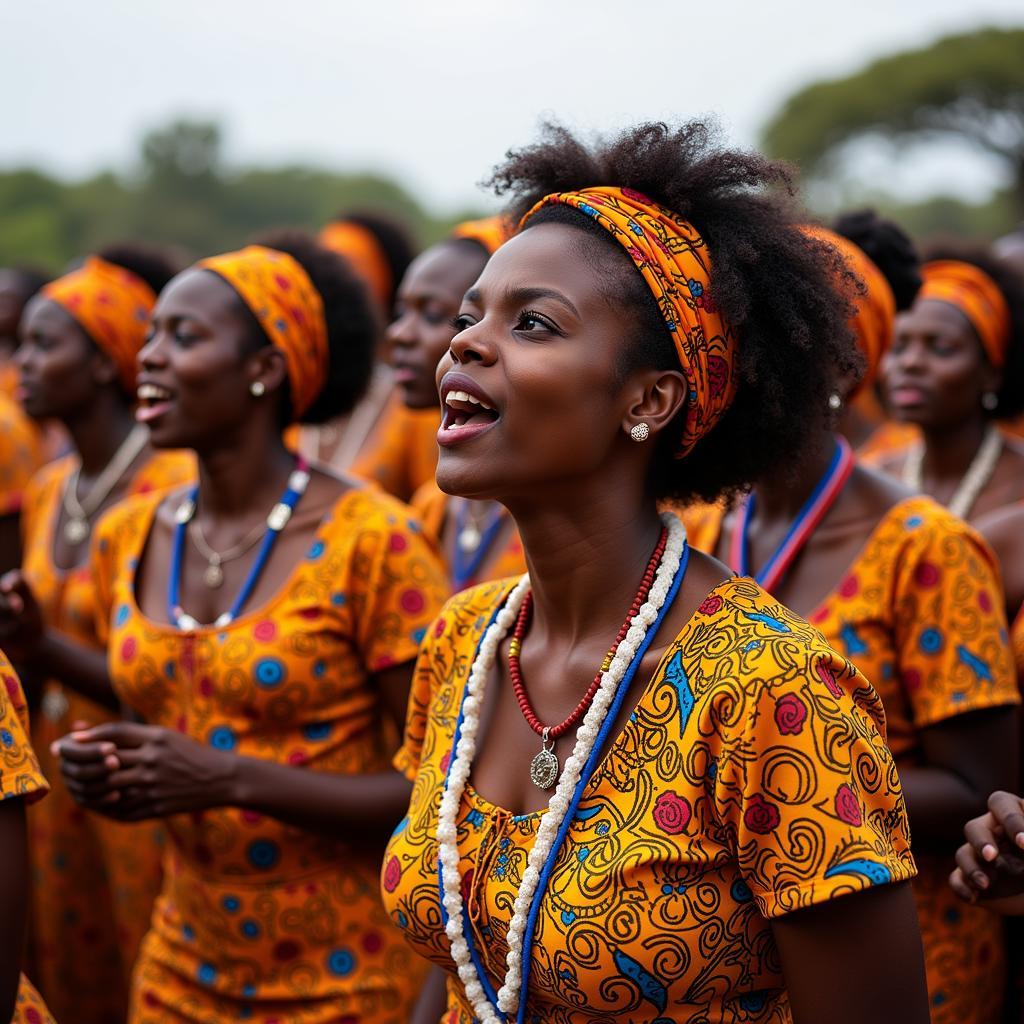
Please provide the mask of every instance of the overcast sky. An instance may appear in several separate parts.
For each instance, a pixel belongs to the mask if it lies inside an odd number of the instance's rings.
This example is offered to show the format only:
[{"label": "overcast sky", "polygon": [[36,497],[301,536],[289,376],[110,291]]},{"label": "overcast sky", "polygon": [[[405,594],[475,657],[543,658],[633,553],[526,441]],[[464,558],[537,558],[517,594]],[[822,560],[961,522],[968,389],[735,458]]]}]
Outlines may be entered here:
[{"label": "overcast sky", "polygon": [[[0,167],[33,162],[68,175],[131,165],[142,131],[178,115],[221,119],[227,131],[228,158],[234,163],[280,163],[296,159],[344,169],[377,168],[391,173],[440,210],[484,201],[474,185],[508,147],[529,141],[545,113],[584,128],[610,128],[641,119],[676,118],[714,111],[736,143],[754,145],[764,122],[791,91],[817,78],[845,75],[869,59],[984,24],[1024,24],[1022,0],[860,0],[856,3],[718,0],[699,5],[681,0],[435,0],[428,4],[399,0],[91,0],[0,0],[0,96]],[[962,194],[979,195],[994,182],[985,163],[952,150],[941,158],[897,163],[885,155],[864,166],[899,192],[926,192],[952,182]]]}]

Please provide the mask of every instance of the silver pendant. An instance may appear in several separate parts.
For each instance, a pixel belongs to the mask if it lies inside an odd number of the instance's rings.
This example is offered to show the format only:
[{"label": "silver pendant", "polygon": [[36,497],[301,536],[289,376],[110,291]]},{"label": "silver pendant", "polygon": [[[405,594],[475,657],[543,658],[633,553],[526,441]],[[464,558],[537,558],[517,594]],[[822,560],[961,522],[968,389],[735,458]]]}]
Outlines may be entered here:
[{"label": "silver pendant", "polygon": [[41,702],[41,709],[45,717],[51,722],[56,723],[60,722],[69,711],[69,703],[62,689],[58,687],[51,687],[46,690]]},{"label": "silver pendant", "polygon": [[217,589],[221,587],[224,581],[224,574],[219,564],[215,562],[210,562],[203,574],[203,583],[210,589]]},{"label": "silver pendant", "polygon": [[90,528],[87,520],[80,518],[69,518],[65,523],[63,529],[63,535],[68,544],[76,546],[84,542],[90,536]]},{"label": "silver pendant", "polygon": [[482,540],[482,536],[478,528],[473,524],[468,524],[459,531],[457,539],[457,543],[460,550],[465,553],[474,553],[479,547]]},{"label": "silver pendant", "polygon": [[553,751],[553,742],[549,748],[548,734],[550,729],[545,728],[542,735],[542,750],[532,758],[530,769],[530,777],[533,784],[542,790],[550,790],[557,780],[560,768],[559,762]]}]

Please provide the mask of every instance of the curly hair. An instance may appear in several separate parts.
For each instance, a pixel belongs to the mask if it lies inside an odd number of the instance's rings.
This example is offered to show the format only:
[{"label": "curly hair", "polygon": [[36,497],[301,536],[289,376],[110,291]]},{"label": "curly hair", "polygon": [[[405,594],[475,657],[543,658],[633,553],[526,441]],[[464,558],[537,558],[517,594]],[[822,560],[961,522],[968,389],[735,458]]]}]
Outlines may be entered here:
[{"label": "curly hair", "polygon": [[859,247],[876,265],[888,282],[894,294],[897,312],[910,308],[922,284],[919,256],[913,242],[897,223],[881,216],[871,208],[841,213],[832,226],[833,230]]},{"label": "curly hair", "polygon": [[155,294],[159,294],[166,285],[182,268],[178,265],[164,252],[158,248],[133,242],[117,242],[98,250],[97,255],[102,259],[128,270],[147,283]]},{"label": "curly hair", "polygon": [[364,229],[373,235],[382,252],[390,270],[392,284],[387,306],[388,311],[392,308],[399,285],[416,254],[416,247],[410,234],[405,226],[395,219],[378,212],[364,210],[340,211],[332,220],[353,223]]},{"label": "curly hair", "polygon": [[[656,498],[681,503],[732,496],[770,475],[790,475],[798,468],[807,438],[830,421],[826,401],[840,375],[854,372],[860,363],[848,324],[856,281],[834,249],[806,236],[797,226],[808,221],[793,201],[794,187],[790,168],[753,153],[724,148],[712,123],[698,120],[674,128],[662,123],[643,124],[588,146],[559,124],[545,123],[540,143],[508,154],[489,182],[498,194],[511,196],[510,212],[517,220],[546,194],[597,186],[627,187],[643,193],[692,223],[703,236],[711,258],[714,300],[737,338],[738,387],[735,400],[714,429],[682,461],[676,458],[684,414],[659,439],[649,484]],[[561,222],[589,233],[585,255],[608,279],[607,297],[635,315],[637,326],[623,356],[622,374],[641,368],[679,369],[675,348],[653,296],[627,254],[598,224],[572,208],[556,205],[543,208],[526,225]]]},{"label": "curly hair", "polygon": [[[302,423],[319,424],[351,411],[364,395],[372,373],[378,328],[376,314],[364,287],[342,258],[321,246],[306,232],[294,229],[281,229],[262,234],[253,242],[289,254],[303,267],[322,299],[327,328],[329,361],[327,377],[316,399],[300,419]],[[267,345],[268,339],[255,317],[244,304],[240,304],[251,320],[255,349]],[[282,398],[282,422],[287,423],[293,420],[290,400],[286,393]]]},{"label": "curly hair", "polygon": [[[1024,280],[1014,267],[985,246],[950,238],[937,238],[925,249],[925,260],[956,260],[973,265],[992,278],[1004,296],[1010,315],[1010,338],[1003,372],[1003,381],[995,409],[986,411],[987,415],[997,419],[1011,418],[1024,411]],[[986,359],[979,339],[979,353]]]}]

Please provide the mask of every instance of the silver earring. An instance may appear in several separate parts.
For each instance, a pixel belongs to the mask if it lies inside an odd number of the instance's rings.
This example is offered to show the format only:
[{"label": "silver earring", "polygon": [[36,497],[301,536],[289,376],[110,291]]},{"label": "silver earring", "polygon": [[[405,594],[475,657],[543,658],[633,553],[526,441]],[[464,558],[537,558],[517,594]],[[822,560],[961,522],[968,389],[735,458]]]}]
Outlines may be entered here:
[{"label": "silver earring", "polygon": [[252,396],[257,398],[261,397],[265,394],[266,390],[265,384],[261,381],[257,380],[251,384],[249,389]]},{"label": "silver earring", "polygon": [[647,440],[650,435],[650,429],[647,423],[642,422],[633,426],[630,431],[631,438],[636,442],[643,442]]},{"label": "silver earring", "polygon": [[981,404],[984,409],[988,411],[994,411],[998,405],[998,396],[995,392],[987,391],[983,393],[981,400]]},{"label": "silver earring", "polygon": [[843,403],[842,397],[836,392],[834,392],[829,395],[828,402],[828,406],[831,410],[836,411],[841,410]]}]

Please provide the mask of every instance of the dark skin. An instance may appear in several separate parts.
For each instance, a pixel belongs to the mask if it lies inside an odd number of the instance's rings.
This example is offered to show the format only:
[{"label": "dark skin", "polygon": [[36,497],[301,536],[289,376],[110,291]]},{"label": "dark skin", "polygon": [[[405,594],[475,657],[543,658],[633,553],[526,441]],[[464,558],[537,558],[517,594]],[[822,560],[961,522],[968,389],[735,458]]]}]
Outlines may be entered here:
[{"label": "dark skin", "polygon": [[[1012,706],[962,714],[920,730],[920,756],[913,762],[898,766],[916,849],[929,846],[945,852],[959,836],[959,823],[983,810],[988,793],[1015,778],[1017,714]],[[900,484],[858,464],[833,505],[772,594],[785,605],[804,617],[810,617],[844,578],[884,516],[911,493]],[[814,451],[796,481],[768,480],[755,487],[756,500],[748,534],[748,560],[753,568],[763,566],[782,542],[798,512],[828,468],[833,450],[834,436],[824,427]],[[726,517],[715,554],[727,561],[736,515]]]},{"label": "dark skin", "polygon": [[1024,607],[1024,504],[1015,504],[980,517],[975,520],[976,527],[989,543],[995,552],[1001,568],[1008,620],[1012,623]]},{"label": "dark skin", "polygon": [[[397,293],[395,317],[387,331],[390,360],[406,406],[412,409],[435,409],[438,405],[436,370],[457,331],[452,323],[460,310],[463,297],[483,269],[488,257],[480,247],[464,242],[448,242],[438,244],[422,253],[410,266]],[[494,502],[478,502],[454,497],[449,502],[439,537],[447,565],[454,565],[459,517],[468,517],[480,523],[487,522],[495,507]],[[475,574],[485,579],[514,527],[507,517],[495,535]]]},{"label": "dark skin", "polygon": [[[20,374],[19,398],[29,416],[37,420],[56,420],[64,426],[81,463],[78,496],[86,496],[135,425],[130,405],[131,398],[123,391],[115,362],[96,346],[68,312],[51,300],[37,295],[27,305],[20,325],[20,343],[14,359]],[[35,664],[36,644],[44,627],[41,616],[21,571],[13,570],[0,579],[0,640],[11,657],[21,660],[30,670],[44,666]],[[67,517],[62,504],[57,517],[52,556],[58,569],[69,570],[83,565],[89,556],[89,537],[78,544],[70,544],[62,533]],[[125,497],[133,474],[153,453],[146,445],[103,501],[90,521],[94,524],[107,509]],[[112,709],[119,706],[110,690],[85,688],[83,694]],[[59,644],[62,638],[55,633],[53,639]]]},{"label": "dark skin", "polygon": [[15,798],[0,801],[0,1020],[9,1021],[13,1016],[20,980],[20,970],[23,957],[24,940],[28,911],[28,865],[27,830],[24,800]]},{"label": "dark skin", "polygon": [[[580,247],[593,243],[569,225],[541,224],[512,239],[493,256],[462,307],[462,328],[439,367],[439,383],[450,369],[470,378],[495,408],[498,416],[487,428],[446,437],[442,428],[438,482],[448,493],[499,500],[511,510],[524,541],[534,594],[534,615],[521,655],[522,669],[537,715],[546,722],[563,720],[588,687],[627,611],[660,530],[656,501],[645,487],[653,446],[630,441],[630,427],[645,421],[654,435],[669,425],[686,397],[681,373],[648,369],[621,376],[621,347],[630,335],[631,315],[605,298],[611,284],[593,261],[580,257]],[[895,885],[794,914],[773,924],[797,1024],[827,1020],[848,1024],[865,1020],[924,1023],[928,1018],[919,940],[909,886]],[[484,700],[471,784],[487,799],[515,814],[537,811],[547,800],[529,781],[528,766],[540,744],[517,708],[507,674],[507,642]],[[709,591],[729,575],[718,561],[693,551],[684,584],[641,665],[614,732],[619,732],[668,646]],[[855,979],[835,967],[862,952],[869,928],[878,969]],[[555,751],[564,762],[573,740],[561,740]]]},{"label": "dark skin", "polygon": [[[138,416],[148,422],[155,446],[196,449],[199,465],[198,519],[214,550],[228,549],[265,517],[285,488],[295,460],[282,444],[277,397],[287,385],[284,355],[268,345],[254,352],[247,342],[248,323],[233,289],[211,273],[193,270],[180,275],[164,290],[153,316],[151,336],[140,356],[140,383],[164,388],[160,401],[143,402]],[[221,806],[243,807],[316,832],[349,839],[354,833],[372,842],[386,835],[407,806],[410,786],[396,771],[360,776],[332,776],[219,751],[178,732],[149,724],[115,723],[75,731],[54,745],[68,789],[83,806],[128,822]],[[350,482],[315,471],[304,498],[279,538],[242,615],[264,606],[284,586],[324,517],[351,486]],[[166,588],[175,512],[185,492],[179,490],[160,505],[139,564],[135,597],[142,614],[153,621],[167,623]],[[182,571],[181,603],[200,622],[211,622],[226,609],[241,586],[257,553],[224,564],[225,585],[213,592],[200,582],[207,561],[188,543]],[[370,684],[381,694],[382,712],[403,723],[411,674],[411,663],[379,673]],[[104,655],[78,648],[64,658],[86,688],[111,689]],[[44,630],[37,642],[38,659],[60,659],[52,639]],[[257,399],[248,390],[255,381],[263,382],[266,394]]]},{"label": "dark skin", "polygon": [[1015,916],[1024,914],[1024,800],[1017,794],[997,790],[990,796],[986,813],[968,822],[964,829],[965,843],[957,850],[956,867],[950,877],[950,885],[961,898],[970,903],[979,903],[996,913]]},{"label": "dark skin", "polygon": [[[982,407],[982,395],[999,390],[1001,374],[987,359],[977,335],[964,314],[950,304],[932,299],[917,300],[912,309],[897,316],[894,343],[883,359],[882,370],[887,406],[895,419],[920,427],[924,444],[922,477],[923,491],[948,504],[982,443],[989,421]],[[1024,501],[1024,447],[1006,440],[994,472],[971,509],[971,522],[1011,503]],[[885,470],[897,476],[902,472],[905,457],[901,453],[884,464]]]}]

